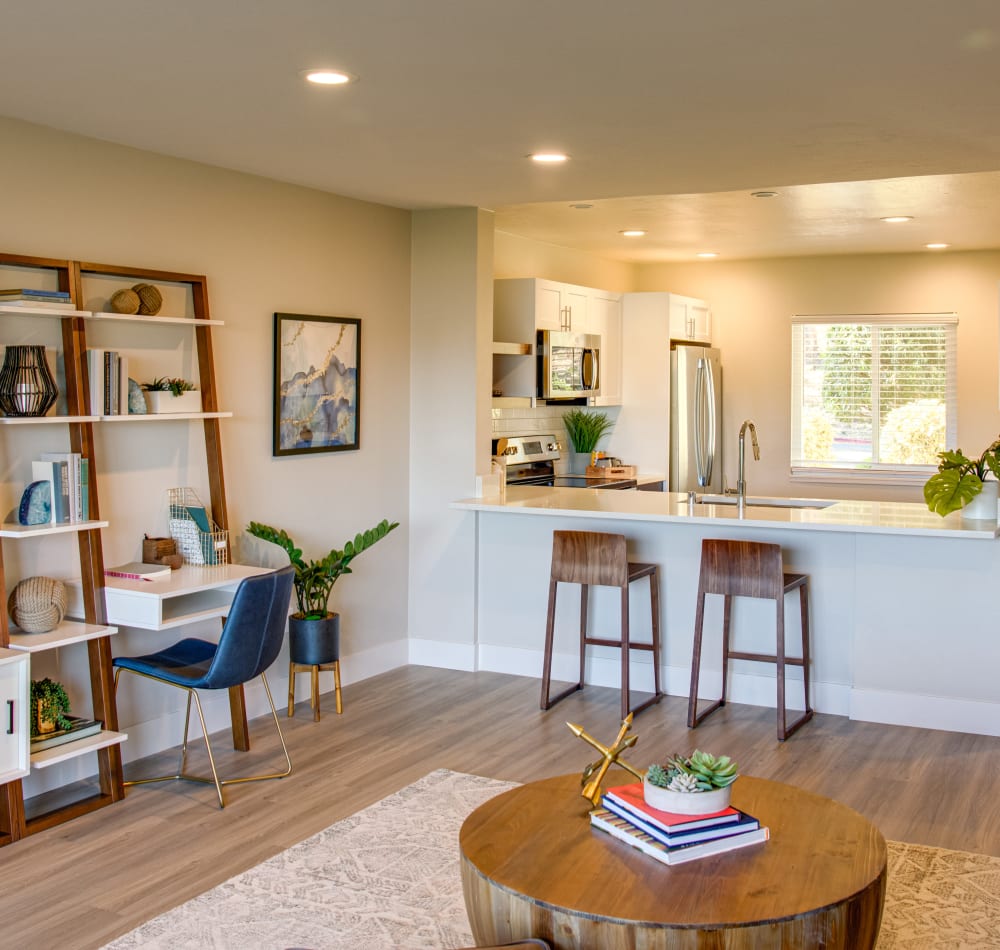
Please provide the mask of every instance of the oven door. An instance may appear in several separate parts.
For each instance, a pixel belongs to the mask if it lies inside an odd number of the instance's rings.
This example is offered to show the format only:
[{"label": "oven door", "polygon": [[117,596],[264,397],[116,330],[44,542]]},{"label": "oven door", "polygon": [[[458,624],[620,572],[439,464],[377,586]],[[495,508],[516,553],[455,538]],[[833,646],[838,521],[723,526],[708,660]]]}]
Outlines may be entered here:
[{"label": "oven door", "polygon": [[599,335],[543,331],[537,333],[538,396],[547,400],[574,399],[600,395],[600,351],[601,339]]},{"label": "oven door", "polygon": [[612,479],[599,476],[567,475],[553,476],[550,483],[552,487],[567,487],[623,490],[638,487],[635,479]]}]

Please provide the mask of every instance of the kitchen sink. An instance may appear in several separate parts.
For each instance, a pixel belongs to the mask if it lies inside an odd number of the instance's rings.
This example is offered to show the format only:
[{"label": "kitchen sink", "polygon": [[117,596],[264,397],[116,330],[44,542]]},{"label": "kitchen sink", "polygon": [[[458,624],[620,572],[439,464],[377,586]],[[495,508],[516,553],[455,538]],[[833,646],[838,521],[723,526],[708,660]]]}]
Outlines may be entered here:
[{"label": "kitchen sink", "polygon": [[[747,496],[745,500],[747,506],[782,508],[820,509],[829,507],[836,502],[829,500],[783,497],[773,497]],[[725,505],[738,506],[738,499],[736,495],[722,494],[704,494],[695,496],[696,503],[702,504]]]}]

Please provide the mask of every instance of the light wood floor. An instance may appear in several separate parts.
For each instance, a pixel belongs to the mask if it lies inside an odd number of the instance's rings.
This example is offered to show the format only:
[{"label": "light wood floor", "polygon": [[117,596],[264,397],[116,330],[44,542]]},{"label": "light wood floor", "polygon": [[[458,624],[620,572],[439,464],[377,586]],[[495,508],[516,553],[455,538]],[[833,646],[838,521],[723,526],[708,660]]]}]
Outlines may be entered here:
[{"label": "light wood floor", "polygon": [[[131,788],[122,802],[0,850],[3,885],[0,949],[59,946],[63,950],[96,947],[436,769],[445,768],[519,782],[579,770],[595,756],[564,724],[578,722],[599,739],[612,739],[619,725],[618,691],[589,687],[544,713],[537,710],[539,680],[504,675],[406,667],[346,688],[343,716],[325,711],[321,723],[313,723],[307,704],[300,704],[295,719],[281,718],[295,771],[286,779],[227,788],[227,808],[219,810],[212,787],[178,782]],[[628,760],[641,768],[671,752],[699,748],[736,757],[745,773],[789,782],[846,803],[876,822],[887,838],[1000,856],[1000,739],[862,723],[821,714],[784,744],[776,742],[773,710],[732,704],[717,712],[693,733],[685,727],[686,701],[672,697],[638,715],[633,729],[640,739]],[[247,755],[228,752],[219,765],[251,772],[278,765],[277,743],[263,718],[252,723],[254,749]],[[127,768],[127,775],[152,774],[168,760],[161,756]],[[216,748],[224,748],[226,736],[219,734]],[[191,766],[206,763],[201,752]]]}]

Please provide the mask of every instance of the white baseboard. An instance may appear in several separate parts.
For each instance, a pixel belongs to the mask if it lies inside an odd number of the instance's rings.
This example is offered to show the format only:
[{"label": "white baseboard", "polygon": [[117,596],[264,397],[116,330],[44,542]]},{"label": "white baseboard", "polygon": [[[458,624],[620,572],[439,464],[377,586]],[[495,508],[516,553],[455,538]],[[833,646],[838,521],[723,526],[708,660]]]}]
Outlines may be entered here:
[{"label": "white baseboard", "polygon": [[851,690],[850,719],[991,736],[1000,736],[1000,703],[987,702],[873,690]]},{"label": "white baseboard", "polygon": [[473,672],[477,669],[475,646],[471,643],[460,643],[419,639],[408,639],[408,662],[413,665],[425,666]]}]

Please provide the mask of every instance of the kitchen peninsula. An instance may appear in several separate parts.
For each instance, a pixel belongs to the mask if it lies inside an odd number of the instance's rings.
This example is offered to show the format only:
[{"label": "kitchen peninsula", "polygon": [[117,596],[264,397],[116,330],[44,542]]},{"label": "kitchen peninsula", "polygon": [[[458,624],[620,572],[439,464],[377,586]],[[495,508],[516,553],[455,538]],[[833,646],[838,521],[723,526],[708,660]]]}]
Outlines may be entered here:
[{"label": "kitchen peninsula", "polygon": [[[942,518],[916,503],[841,501],[815,508],[691,504],[686,494],[508,487],[505,500],[475,497],[451,504],[477,520],[476,654],[479,668],[539,677],[553,529],[604,531],[625,534],[632,558],[661,565],[662,676],[668,694],[687,696],[701,543],[703,538],[735,538],[777,543],[783,547],[786,568],[810,574],[813,704],[817,711],[863,720],[1000,736],[1000,640],[992,629],[1000,555],[996,522],[963,520],[958,513]],[[766,602],[739,600],[734,607],[734,649],[773,651],[773,608]],[[732,661],[729,700],[773,707],[775,699],[774,670],[766,665]],[[562,595],[555,642],[554,679],[573,680],[576,661],[576,597]],[[702,661],[702,695],[718,696],[721,685],[721,638],[708,632],[721,629],[721,598],[709,598],[706,613],[706,651]],[[591,647],[586,682],[610,686],[618,685],[618,651]],[[614,592],[595,588],[591,596],[592,627],[615,637],[618,623]],[[631,613],[635,638],[648,638],[647,609],[636,599]],[[634,689],[651,689],[652,676],[639,656],[633,657]],[[789,703],[801,707],[801,690],[789,671]],[[788,610],[788,643],[798,637],[796,611]]]}]

